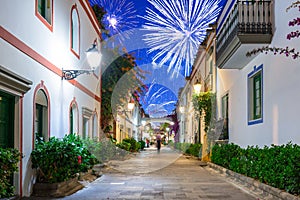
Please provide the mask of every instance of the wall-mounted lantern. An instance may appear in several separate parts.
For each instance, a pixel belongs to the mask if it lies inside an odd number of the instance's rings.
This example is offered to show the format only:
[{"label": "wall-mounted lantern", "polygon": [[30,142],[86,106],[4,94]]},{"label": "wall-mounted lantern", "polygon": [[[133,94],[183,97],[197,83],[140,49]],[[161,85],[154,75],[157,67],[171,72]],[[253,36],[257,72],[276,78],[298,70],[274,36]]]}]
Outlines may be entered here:
[{"label": "wall-mounted lantern", "polygon": [[194,85],[193,85],[195,93],[198,94],[200,94],[202,85],[201,84],[199,80],[198,79]]},{"label": "wall-mounted lantern", "polygon": [[88,70],[76,70],[78,69],[72,70],[63,70],[62,68],[62,79],[69,80],[75,79],[77,77],[82,74],[88,74],[93,73],[97,66],[98,67],[100,64],[101,58],[101,54],[97,48],[97,44],[96,40],[95,40],[91,47],[85,52],[86,54],[87,61],[90,67],[90,69]]}]

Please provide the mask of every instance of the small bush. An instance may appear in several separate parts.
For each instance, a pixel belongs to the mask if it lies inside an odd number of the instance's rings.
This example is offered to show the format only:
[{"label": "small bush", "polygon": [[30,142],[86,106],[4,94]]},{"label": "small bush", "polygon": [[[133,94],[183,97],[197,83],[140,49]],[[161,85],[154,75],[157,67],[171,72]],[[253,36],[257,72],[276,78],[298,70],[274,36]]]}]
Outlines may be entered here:
[{"label": "small bush", "polygon": [[40,141],[37,143],[35,149],[31,152],[32,160],[32,168],[37,169],[38,182],[42,182],[55,183],[65,181],[75,176],[79,172],[85,172],[98,162],[97,161],[96,157],[90,153],[79,137],[73,134],[65,136],[62,140],[52,137],[48,142]]},{"label": "small bush", "polygon": [[132,137],[130,138],[123,139],[122,143],[123,142],[126,142],[130,144],[130,147],[129,151],[133,152],[137,152],[140,148],[140,144],[133,138]]},{"label": "small bush", "polygon": [[203,145],[196,143],[198,144],[191,144],[187,150],[185,152],[186,154],[191,155],[196,157],[200,157],[201,153],[200,151],[202,146]]},{"label": "small bush", "polygon": [[14,188],[12,184],[12,177],[14,173],[14,172],[18,171],[18,163],[20,160],[21,156],[20,152],[16,149],[8,148],[0,148],[0,194],[0,198],[6,198],[10,197],[14,195]]},{"label": "small bush", "polygon": [[118,147],[127,151],[130,151],[131,145],[130,143],[123,141],[122,142],[117,144],[117,148]]},{"label": "small bush", "polygon": [[139,141],[140,147],[140,149],[143,150],[144,149],[146,144],[145,141],[141,140]]},{"label": "small bush", "polygon": [[273,145],[269,147],[260,148],[252,146],[249,146],[245,149],[240,148],[238,145],[232,144],[215,145],[212,150],[212,155],[211,159],[214,163],[222,166],[238,173],[240,173],[258,180],[269,185],[286,191],[292,194],[299,195],[300,193],[300,146],[295,144],[287,143],[289,144],[278,146]]}]

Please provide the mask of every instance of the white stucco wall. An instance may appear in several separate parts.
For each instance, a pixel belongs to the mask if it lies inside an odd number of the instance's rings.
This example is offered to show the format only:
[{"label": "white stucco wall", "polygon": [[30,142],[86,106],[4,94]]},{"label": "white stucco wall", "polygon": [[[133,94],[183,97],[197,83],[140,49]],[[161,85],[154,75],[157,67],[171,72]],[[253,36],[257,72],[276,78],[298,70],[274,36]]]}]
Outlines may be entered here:
[{"label": "white stucco wall", "polygon": [[[17,74],[33,82],[31,89],[24,95],[23,102],[23,122],[21,122],[23,127],[23,150],[24,157],[22,161],[23,184],[23,196],[29,196],[31,192],[34,179],[32,175],[31,163],[29,161],[32,149],[33,133],[33,115],[34,93],[35,88],[42,82],[49,92],[50,105],[50,136],[62,137],[69,132],[69,111],[71,102],[75,98],[78,105],[79,134],[82,134],[82,107],[85,107],[97,113],[98,119],[100,119],[100,102],[96,100],[94,96],[100,96],[100,79],[92,75],[83,75],[77,78],[74,86],[71,82],[61,79],[61,77],[45,67],[28,55],[18,49],[19,48],[28,52],[27,47],[31,48],[30,52],[36,51],[37,55],[48,61],[53,68],[76,69],[88,69],[89,67],[86,60],[85,51],[93,42],[95,38],[100,38],[92,23],[78,0],[53,0],[53,31],[51,32],[35,15],[35,1],[18,1],[18,3],[13,3],[9,0],[2,0],[0,8],[0,26],[12,35],[25,44],[25,50],[17,41],[17,47],[13,46],[0,37],[0,65]],[[80,20],[80,58],[78,59],[70,50],[70,23],[71,9],[76,3]],[[92,130],[92,118],[91,116],[89,129]],[[18,194],[20,188],[16,185]],[[79,83],[82,87],[77,87]],[[84,90],[79,88],[85,88]]]},{"label": "white stucco wall", "polygon": [[[300,107],[299,103],[300,97],[300,90],[299,86],[300,76],[300,64],[299,59],[295,60],[290,57],[282,55],[274,55],[270,53],[268,54],[259,54],[257,57],[253,56],[253,60],[241,70],[218,69],[218,92],[219,98],[228,91],[229,93],[229,136],[230,142],[234,142],[242,146],[255,145],[285,144],[290,141],[300,144],[299,123],[299,117]],[[291,48],[295,47],[299,52],[300,48],[300,39],[287,40],[286,36],[289,32],[299,30],[297,27],[289,27],[288,22],[300,15],[298,9],[293,9],[285,13],[286,8],[292,4],[293,0],[275,1],[275,29],[273,39],[270,46],[284,47],[288,46]],[[259,66],[263,64],[263,123],[252,125],[248,125],[247,84],[247,76],[253,70],[254,66]]]}]

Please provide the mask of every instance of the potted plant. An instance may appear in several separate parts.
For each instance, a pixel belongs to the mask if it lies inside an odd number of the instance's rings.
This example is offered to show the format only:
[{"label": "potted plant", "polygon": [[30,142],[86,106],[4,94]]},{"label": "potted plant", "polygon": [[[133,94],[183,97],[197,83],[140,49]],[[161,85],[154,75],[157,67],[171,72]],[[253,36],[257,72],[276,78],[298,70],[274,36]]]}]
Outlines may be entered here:
[{"label": "potted plant", "polygon": [[97,159],[88,150],[80,138],[73,134],[69,134],[71,135],[67,135],[62,139],[58,139],[54,137],[50,138],[50,140],[46,142],[44,141],[38,141],[34,149],[31,154],[32,168],[36,169],[37,179],[37,183],[35,184],[33,194],[37,196],[51,196],[55,197],[66,196],[82,188],[83,186],[77,182],[78,177],[77,177],[80,172],[86,172],[93,167],[93,165],[97,163]]}]

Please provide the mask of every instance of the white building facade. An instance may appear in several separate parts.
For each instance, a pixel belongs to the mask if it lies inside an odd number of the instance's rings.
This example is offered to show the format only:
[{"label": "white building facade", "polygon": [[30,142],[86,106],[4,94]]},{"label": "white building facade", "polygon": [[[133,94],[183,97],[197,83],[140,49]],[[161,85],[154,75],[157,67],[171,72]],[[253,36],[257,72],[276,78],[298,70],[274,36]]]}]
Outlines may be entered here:
[{"label": "white building facade", "polygon": [[2,0],[0,4],[0,111],[1,120],[5,123],[0,125],[0,147],[13,147],[19,149],[24,156],[19,164],[19,170],[14,177],[14,185],[16,189],[16,194],[22,196],[30,196],[35,179],[34,172],[31,167],[30,156],[37,136],[42,137],[47,140],[53,136],[61,138],[66,134],[75,133],[84,137],[99,137],[99,127],[101,99],[100,95],[101,83],[100,79],[101,75],[99,67],[90,75],[82,75],[72,80],[66,80],[62,78],[62,70],[90,70],[85,51],[94,43],[100,49],[100,27],[87,0],[33,0],[13,2],[9,0]]},{"label": "white building facade", "polygon": [[218,105],[221,108],[227,110],[229,122],[229,141],[245,147],[248,145],[257,145],[261,146],[275,144],[285,144],[290,141],[299,144],[300,142],[299,125],[300,99],[300,88],[298,87],[300,80],[300,65],[299,58],[293,59],[291,55],[280,54],[274,55],[271,51],[267,54],[263,53],[246,57],[246,53],[263,46],[280,47],[300,50],[300,38],[287,39],[287,34],[299,30],[299,26],[289,26],[289,21],[299,18],[299,7],[293,8],[286,10],[295,1],[291,0],[281,1],[266,0],[249,2],[243,1],[229,0],[226,5],[218,21],[217,34],[217,64],[218,70],[217,83]]},{"label": "white building facade", "polygon": [[178,102],[179,102],[177,110],[179,123],[179,142],[182,143],[194,143],[195,141],[195,114],[194,109],[192,104],[192,100],[193,86],[187,81],[185,85],[182,89],[179,94]]}]

